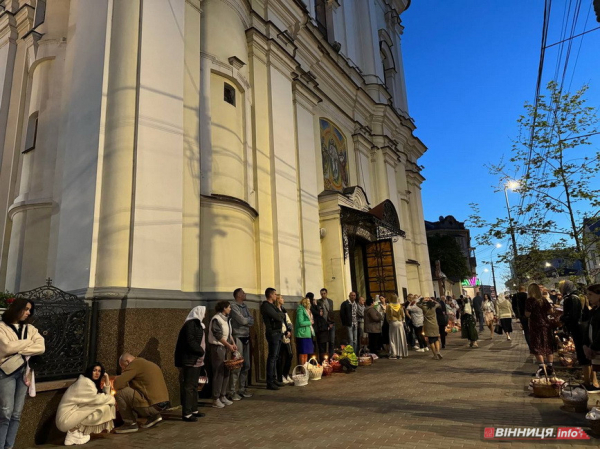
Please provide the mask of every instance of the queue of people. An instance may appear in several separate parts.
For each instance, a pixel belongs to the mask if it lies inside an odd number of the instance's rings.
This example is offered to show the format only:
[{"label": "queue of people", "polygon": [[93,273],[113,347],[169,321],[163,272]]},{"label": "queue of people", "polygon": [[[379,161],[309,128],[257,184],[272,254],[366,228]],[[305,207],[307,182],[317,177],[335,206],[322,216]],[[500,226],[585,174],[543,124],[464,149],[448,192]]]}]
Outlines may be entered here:
[{"label": "queue of people", "polygon": [[[461,322],[462,337],[468,340],[470,348],[476,348],[479,338],[477,322],[487,325],[492,340],[496,322],[510,341],[512,331],[512,318],[519,317],[531,351],[539,364],[536,376],[553,374],[555,345],[552,318],[554,311],[551,301],[538,284],[530,284],[525,295],[517,296],[516,312],[510,301],[501,294],[495,303],[485,294],[480,303],[470,297],[435,299],[409,294],[405,302],[401,302],[395,293],[365,299],[352,291],[340,307],[340,319],[347,335],[346,346],[341,358],[351,373],[357,366],[357,355],[364,351],[397,360],[408,357],[410,346],[417,352],[431,352],[433,360],[442,360],[446,325]],[[183,422],[195,422],[205,414],[198,411],[198,381],[205,369],[206,351],[210,352],[211,369],[212,407],[222,409],[252,395],[248,390],[248,377],[251,366],[250,331],[256,322],[245,303],[246,293],[239,287],[233,293],[234,302],[220,301],[216,303],[214,316],[205,325],[206,306],[195,306],[187,316],[178,334],[174,357],[179,376]],[[114,429],[115,434],[139,431],[138,418],[145,418],[142,428],[151,428],[162,420],[161,412],[170,406],[168,390],[161,368],[152,362],[124,352],[118,360],[122,373],[111,380],[102,363],[96,361],[67,389],[58,407],[56,421],[57,428],[66,433],[65,445],[86,444],[92,434],[113,431],[116,411],[120,414],[124,424]],[[318,301],[309,291],[299,304],[293,323],[285,307],[285,299],[273,288],[267,288],[260,309],[268,348],[267,367],[267,390],[278,390],[285,385],[293,383],[290,371],[293,357],[292,340],[293,335],[300,364],[305,364],[311,354],[317,354],[321,361],[333,355],[335,347],[335,313],[326,288],[321,289]],[[28,359],[45,352],[44,338],[28,320],[36,313],[33,301],[18,299],[4,312],[0,325],[0,447],[11,448],[14,444],[31,377]],[[584,383],[589,392],[600,391],[595,373],[600,370],[600,284],[590,285],[584,295],[578,295],[576,287],[570,280],[560,284],[564,312],[560,319],[575,343],[578,360],[584,371]],[[226,362],[237,354],[244,362],[232,370]]]}]

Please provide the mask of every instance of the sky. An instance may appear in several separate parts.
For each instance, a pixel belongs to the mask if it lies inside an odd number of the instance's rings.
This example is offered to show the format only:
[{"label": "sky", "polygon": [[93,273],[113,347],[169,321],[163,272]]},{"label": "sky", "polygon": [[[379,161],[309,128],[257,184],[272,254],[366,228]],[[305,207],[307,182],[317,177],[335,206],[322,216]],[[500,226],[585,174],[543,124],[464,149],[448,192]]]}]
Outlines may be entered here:
[{"label": "sky", "polygon": [[[426,221],[437,221],[440,216],[453,215],[458,221],[465,221],[472,212],[469,203],[479,203],[483,219],[494,222],[496,217],[507,217],[504,192],[493,193],[500,180],[488,174],[485,164],[498,162],[502,155],[509,155],[512,141],[518,134],[517,118],[524,112],[523,103],[534,101],[540,54],[544,5],[544,0],[413,0],[408,10],[402,14],[402,50],[408,97],[409,112],[417,127],[415,133],[429,149],[419,162],[424,166],[423,204]],[[586,83],[590,85],[587,97],[589,106],[600,107],[600,29],[574,39],[567,68],[566,84],[574,91]],[[560,41],[564,23],[568,23],[566,37],[570,36],[575,7],[580,2],[580,11],[574,34],[599,27],[592,8],[592,0],[553,0],[550,18],[547,45]],[[557,65],[562,69],[565,60],[566,46],[559,64],[560,44],[546,50],[542,87],[555,76]],[[492,285],[490,272],[484,272],[494,247],[477,247],[478,274],[484,284]],[[507,266],[496,265],[496,280],[499,291],[509,270]],[[519,193],[509,192],[510,204],[519,204]],[[594,136],[591,149],[600,150],[600,136]],[[472,246],[477,246],[473,237],[482,231],[471,228]],[[499,242],[502,246],[496,253],[508,247],[509,239]]]}]

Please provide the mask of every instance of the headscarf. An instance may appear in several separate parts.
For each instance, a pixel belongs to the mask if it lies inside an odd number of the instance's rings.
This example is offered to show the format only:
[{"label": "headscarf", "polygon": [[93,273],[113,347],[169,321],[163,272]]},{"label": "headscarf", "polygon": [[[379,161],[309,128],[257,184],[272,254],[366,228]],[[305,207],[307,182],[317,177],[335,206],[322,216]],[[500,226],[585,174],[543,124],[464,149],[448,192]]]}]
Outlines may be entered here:
[{"label": "headscarf", "polygon": [[391,294],[390,296],[389,305],[392,307],[390,308],[396,312],[397,312],[400,310],[401,306],[402,305],[398,303],[398,296],[394,294]]},{"label": "headscarf", "polygon": [[189,313],[185,321],[186,322],[193,319],[198,319],[203,329],[205,329],[205,326],[203,322],[206,312],[206,307],[204,306],[195,306]]},{"label": "headscarf", "polygon": [[575,284],[572,281],[568,280],[563,280],[559,285],[559,289],[564,298],[565,297],[568,296],[576,292],[577,288]]}]

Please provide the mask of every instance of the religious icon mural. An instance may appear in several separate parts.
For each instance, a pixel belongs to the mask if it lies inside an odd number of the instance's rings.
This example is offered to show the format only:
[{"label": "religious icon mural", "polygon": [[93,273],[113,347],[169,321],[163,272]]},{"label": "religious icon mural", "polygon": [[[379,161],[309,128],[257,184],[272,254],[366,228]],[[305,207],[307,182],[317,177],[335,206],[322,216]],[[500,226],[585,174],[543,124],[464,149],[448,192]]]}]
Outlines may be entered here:
[{"label": "religious icon mural", "polygon": [[320,117],[320,131],[324,181],[324,189],[342,191],[344,188],[349,186],[348,152],[345,138],[341,131],[331,121]]}]

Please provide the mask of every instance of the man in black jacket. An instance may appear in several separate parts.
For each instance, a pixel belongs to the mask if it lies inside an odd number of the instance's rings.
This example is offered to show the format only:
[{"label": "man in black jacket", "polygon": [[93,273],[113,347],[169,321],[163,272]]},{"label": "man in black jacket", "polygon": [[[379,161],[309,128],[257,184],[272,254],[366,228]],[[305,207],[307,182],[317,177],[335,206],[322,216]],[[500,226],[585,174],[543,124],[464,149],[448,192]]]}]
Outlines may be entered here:
[{"label": "man in black jacket", "polygon": [[350,292],[349,299],[343,302],[340,308],[340,316],[343,326],[347,329],[348,335],[348,343],[352,346],[354,350],[357,350],[358,319],[357,314],[356,292]]},{"label": "man in black jacket", "polygon": [[265,335],[268,345],[267,370],[267,389],[274,390],[278,390],[280,385],[276,379],[276,364],[282,339],[282,326],[285,320],[285,315],[275,306],[276,292],[275,288],[267,288],[265,291],[266,300],[261,303],[260,310],[265,327]]},{"label": "man in black jacket", "polygon": [[335,323],[333,307],[333,301],[328,298],[328,292],[326,288],[322,288],[320,291],[321,298],[318,300],[317,305],[323,308],[323,316],[327,322],[329,331],[328,346],[328,353],[330,360],[332,357],[334,352],[335,340]]}]

